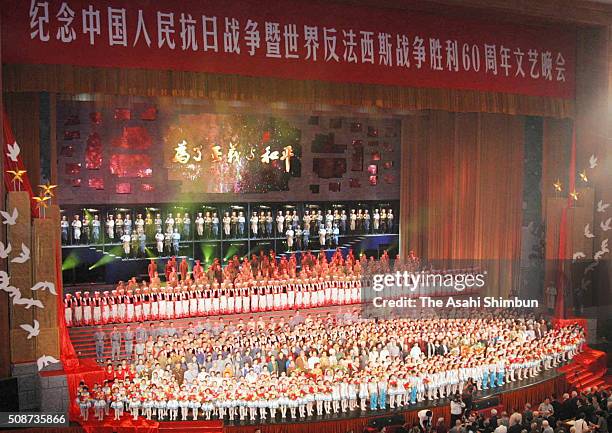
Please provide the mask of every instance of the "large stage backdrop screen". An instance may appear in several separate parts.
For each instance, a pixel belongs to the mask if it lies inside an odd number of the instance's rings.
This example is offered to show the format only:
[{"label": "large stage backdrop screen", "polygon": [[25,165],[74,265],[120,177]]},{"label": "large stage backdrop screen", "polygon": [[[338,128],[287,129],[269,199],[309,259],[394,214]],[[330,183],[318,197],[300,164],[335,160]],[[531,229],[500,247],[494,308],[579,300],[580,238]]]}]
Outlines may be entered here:
[{"label": "large stage backdrop screen", "polygon": [[390,117],[345,116],[287,111],[268,113],[253,109],[222,110],[206,105],[169,104],[166,100],[144,100],[134,101],[118,98],[111,101],[59,100],[57,112],[57,138],[61,204],[165,203],[202,200],[221,201],[234,198],[241,201],[272,200],[283,201],[290,192],[293,200],[350,200],[396,199],[399,195],[400,121]]}]

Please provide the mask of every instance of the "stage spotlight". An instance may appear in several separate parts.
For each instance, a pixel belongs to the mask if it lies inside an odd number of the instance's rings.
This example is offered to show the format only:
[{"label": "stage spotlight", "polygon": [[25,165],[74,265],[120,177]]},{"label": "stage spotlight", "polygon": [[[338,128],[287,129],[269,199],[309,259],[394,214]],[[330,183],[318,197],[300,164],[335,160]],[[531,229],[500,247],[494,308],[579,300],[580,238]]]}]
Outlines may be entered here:
[{"label": "stage spotlight", "polygon": [[238,246],[231,244],[224,258],[225,262],[226,261],[230,258],[231,258],[236,254],[237,254],[239,250]]},{"label": "stage spotlight", "polygon": [[202,258],[203,256],[205,264],[209,264],[211,263],[214,256],[214,253],[215,249],[213,245],[209,244],[201,244]]},{"label": "stage spotlight", "polygon": [[80,263],[80,260],[75,252],[71,252],[62,263],[62,271],[64,271],[76,268]]},{"label": "stage spotlight", "polygon": [[93,265],[89,267],[89,271],[105,265],[112,262],[112,261],[120,259],[123,249],[119,246],[114,247],[108,252],[97,262]]}]

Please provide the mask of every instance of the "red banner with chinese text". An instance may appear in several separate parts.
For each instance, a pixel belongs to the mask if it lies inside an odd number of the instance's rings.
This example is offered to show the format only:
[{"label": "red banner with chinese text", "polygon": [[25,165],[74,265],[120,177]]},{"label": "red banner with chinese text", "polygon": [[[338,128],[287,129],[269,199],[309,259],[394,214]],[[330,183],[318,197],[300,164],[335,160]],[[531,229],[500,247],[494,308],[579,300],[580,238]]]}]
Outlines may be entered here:
[{"label": "red banner with chinese text", "polygon": [[321,2],[241,0],[219,2],[210,0],[161,1],[131,0],[22,0],[2,3],[2,62],[32,64],[68,64],[82,66],[135,68],[192,71],[311,80],[438,88],[468,89],[565,98],[574,98],[576,32],[564,27],[539,27],[461,19],[380,8],[371,8]]}]

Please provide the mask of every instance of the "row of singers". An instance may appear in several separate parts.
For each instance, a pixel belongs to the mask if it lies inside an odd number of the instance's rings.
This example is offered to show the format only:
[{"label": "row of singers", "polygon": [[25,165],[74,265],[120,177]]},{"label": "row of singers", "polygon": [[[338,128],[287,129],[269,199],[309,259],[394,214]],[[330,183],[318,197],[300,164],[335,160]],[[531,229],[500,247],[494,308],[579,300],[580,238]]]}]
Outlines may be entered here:
[{"label": "row of singers", "polygon": [[149,212],[145,217],[139,212],[134,220],[129,213],[108,214],[103,223],[98,214],[73,215],[72,221],[68,221],[68,217],[63,215],[60,222],[62,244],[77,244],[100,243],[102,239],[102,230],[104,230],[105,241],[110,243],[122,241],[124,235],[131,235],[134,231],[137,235],[144,234],[146,241],[153,241],[157,233],[178,233],[182,239],[191,239],[192,235],[199,239],[217,239],[221,233],[224,238],[271,238],[276,236],[283,237],[289,229],[296,230],[299,226],[305,232],[316,234],[322,224],[327,230],[337,226],[340,235],[355,234],[368,234],[391,233],[394,228],[394,215],[392,209],[375,209],[371,215],[369,209],[350,209],[349,213],[345,210],[329,210],[324,215],[321,210],[315,211],[306,210],[301,218],[296,211],[279,211],[275,217],[271,211],[252,211],[250,218],[242,211],[226,212],[221,216],[214,212],[199,212],[193,221],[194,232],[192,234],[192,220],[188,213],[167,214],[164,220],[159,212],[154,218]]},{"label": "row of singers", "polygon": [[361,302],[361,281],[355,277],[344,281],[322,281],[315,283],[247,287],[224,289],[208,289],[201,285],[189,290],[181,290],[164,287],[157,289],[114,290],[110,292],[95,292],[93,298],[87,291],[83,296],[80,291],[73,296],[67,293],[64,303],[66,325],[71,326],[96,325],[110,323],[160,320],[226,314],[236,314],[311,308],[333,305],[347,305]]}]

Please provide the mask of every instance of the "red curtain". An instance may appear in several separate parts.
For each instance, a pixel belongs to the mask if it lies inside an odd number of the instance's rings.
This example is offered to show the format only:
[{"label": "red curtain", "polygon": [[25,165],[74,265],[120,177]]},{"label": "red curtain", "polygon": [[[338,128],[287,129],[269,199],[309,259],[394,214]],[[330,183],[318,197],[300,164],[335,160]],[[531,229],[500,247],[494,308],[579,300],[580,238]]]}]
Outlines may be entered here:
[{"label": "red curtain", "polygon": [[67,383],[70,401],[69,414],[71,421],[78,421],[80,413],[79,409],[76,403],[76,392],[80,382],[83,381],[91,389],[95,383],[102,384],[104,377],[104,371],[96,364],[94,360],[87,359],[80,363],[78,367],[69,372],[66,372]]},{"label": "red curtain", "polygon": [[410,249],[426,260],[441,260],[451,266],[476,264],[485,260],[488,270],[486,295],[507,295],[510,289],[518,287],[518,276],[522,219],[522,198],[524,123],[523,117],[480,113],[458,113],[431,111],[407,117],[402,129],[402,165],[400,231],[402,250],[399,254],[406,256]]},{"label": "red curtain", "polygon": [[79,360],[70,338],[65,321],[63,298],[64,300],[61,265],[62,261],[61,251],[61,247],[59,243],[59,239],[57,239],[55,250],[56,252],[56,278],[57,306],[58,324],[60,340],[60,355],[64,370],[67,373],[77,370],[79,366]]},{"label": "red curtain", "polygon": [[[18,182],[13,182],[13,175],[7,172],[9,170],[14,171],[26,169],[21,156],[21,152],[17,157],[17,161],[14,161],[6,155],[9,153],[9,146],[16,142],[7,113],[3,108],[3,125],[4,145],[3,150],[5,154],[3,170],[4,174],[4,180],[7,191],[19,191],[19,190],[28,192],[31,199],[33,196],[33,191],[27,172],[23,177],[21,184]],[[33,217],[38,217],[38,208],[33,200],[31,200],[31,209]],[[22,143],[20,147],[27,145]]]}]

